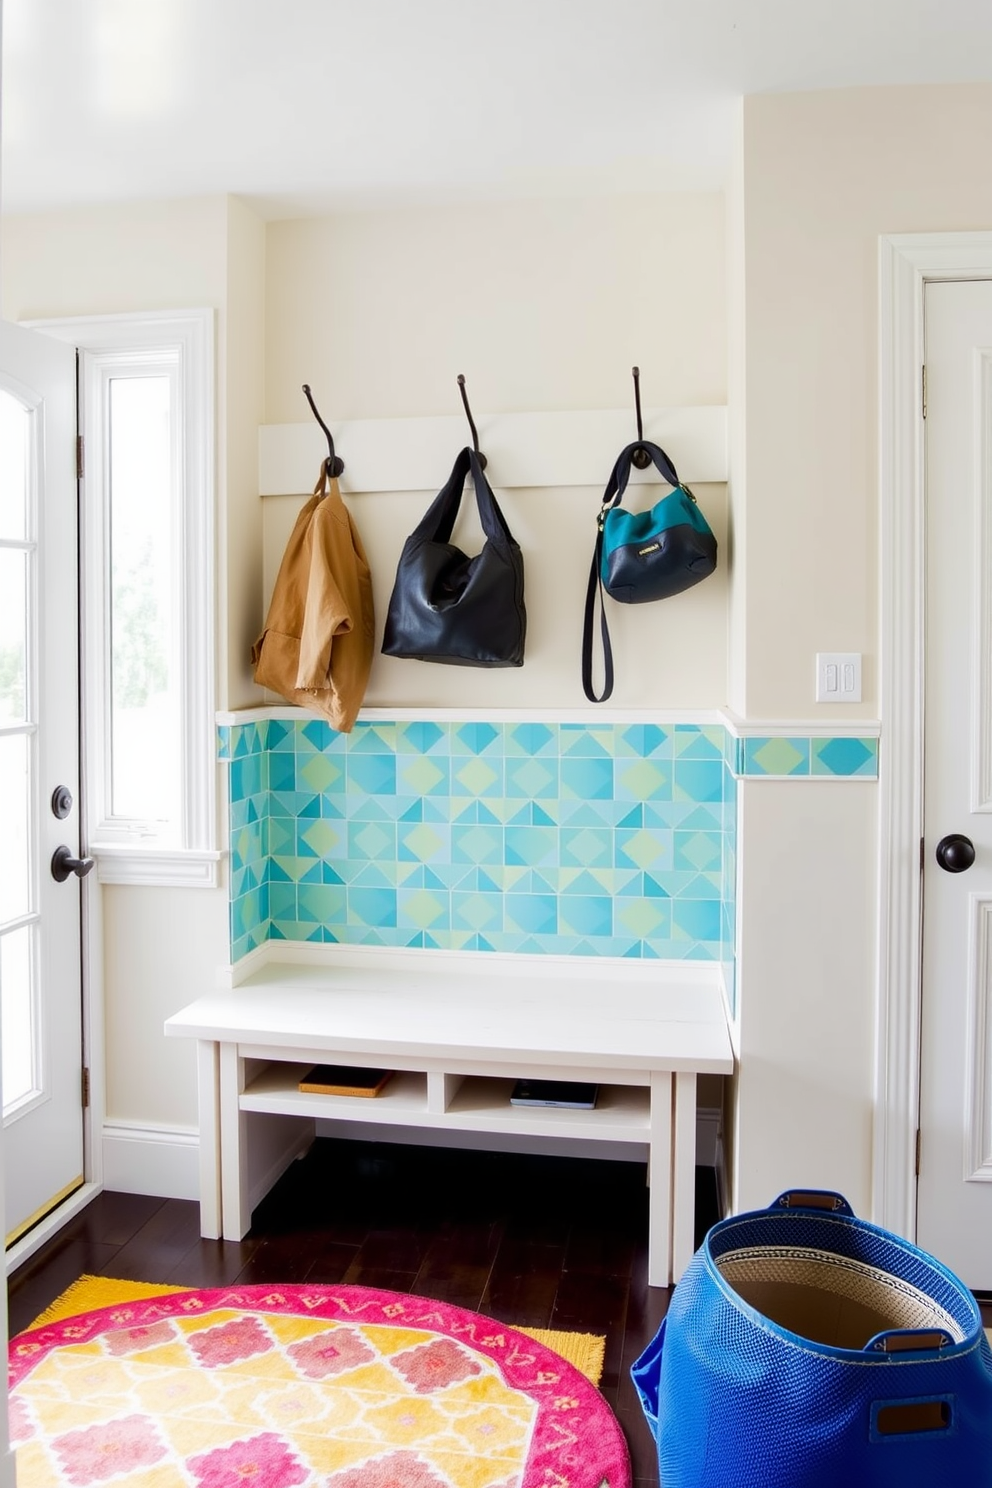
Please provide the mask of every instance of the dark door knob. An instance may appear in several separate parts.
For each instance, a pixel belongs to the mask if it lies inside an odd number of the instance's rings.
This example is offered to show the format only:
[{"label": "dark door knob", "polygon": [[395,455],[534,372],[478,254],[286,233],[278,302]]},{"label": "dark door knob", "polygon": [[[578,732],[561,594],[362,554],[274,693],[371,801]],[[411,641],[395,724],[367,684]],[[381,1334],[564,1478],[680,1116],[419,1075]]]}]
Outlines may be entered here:
[{"label": "dark door knob", "polygon": [[94,865],[95,860],[91,857],[76,858],[72,856],[71,850],[63,844],[55,850],[51,862],[51,872],[54,879],[59,882],[64,882],[68,877],[70,873],[75,873],[77,877],[83,878],[90,872]]},{"label": "dark door knob", "polygon": [[955,833],[946,836],[940,840],[935,849],[936,861],[944,870],[953,873],[960,873],[971,867],[975,860],[975,847],[967,836]]}]

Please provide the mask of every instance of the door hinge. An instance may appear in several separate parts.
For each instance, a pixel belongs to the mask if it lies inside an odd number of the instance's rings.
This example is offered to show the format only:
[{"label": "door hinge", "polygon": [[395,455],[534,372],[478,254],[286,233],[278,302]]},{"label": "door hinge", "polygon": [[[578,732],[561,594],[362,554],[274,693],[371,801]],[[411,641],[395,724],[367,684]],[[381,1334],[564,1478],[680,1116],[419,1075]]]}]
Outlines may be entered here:
[{"label": "door hinge", "polygon": [[921,1129],[918,1127],[916,1131],[915,1148],[915,1175],[918,1179],[921,1169]]},{"label": "door hinge", "polygon": [[84,1066],[81,1072],[81,1087],[82,1105],[83,1109],[87,1109],[90,1104],[90,1073],[89,1068]]},{"label": "door hinge", "polygon": [[921,388],[922,416],[925,421],[927,416],[927,369],[925,363],[921,369]]},{"label": "door hinge", "polygon": [[81,435],[77,435],[76,446],[76,475],[77,479],[82,479],[84,475],[84,437]]}]

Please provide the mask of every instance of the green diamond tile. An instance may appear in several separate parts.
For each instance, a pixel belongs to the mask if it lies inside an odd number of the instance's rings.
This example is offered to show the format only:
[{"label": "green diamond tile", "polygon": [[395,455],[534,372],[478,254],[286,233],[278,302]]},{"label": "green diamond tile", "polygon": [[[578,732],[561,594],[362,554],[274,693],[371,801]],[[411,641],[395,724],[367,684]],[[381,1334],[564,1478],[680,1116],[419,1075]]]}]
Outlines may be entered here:
[{"label": "green diamond tile", "polygon": [[[783,738],[771,738],[752,750],[747,748],[747,763],[757,765],[757,770],[748,772],[780,776],[790,775],[808,766],[808,744],[805,748],[799,747],[798,742]],[[751,741],[745,741],[749,746]]]},{"label": "green diamond tile", "polygon": [[401,891],[399,895],[399,910],[402,921],[412,923],[424,931],[448,915],[447,904],[440,897],[425,890],[417,890],[412,892]]},{"label": "green diamond tile", "polygon": [[410,851],[418,861],[424,862],[429,861],[445,849],[447,841],[427,823],[421,823],[407,832],[401,833],[401,841],[404,847]]},{"label": "green diamond tile", "polygon": [[641,939],[649,937],[665,923],[669,913],[667,901],[639,899],[621,901],[616,917],[624,929]]},{"label": "green diamond tile", "polygon": [[342,838],[340,832],[333,827],[330,822],[323,819],[319,819],[306,828],[302,835],[303,839],[318,857],[326,857],[342,846]]},{"label": "green diamond tile", "polygon": [[447,779],[446,772],[434,761],[427,757],[410,756],[408,764],[407,757],[403,755],[399,768],[400,779],[409,792],[419,795],[429,794]]},{"label": "green diamond tile", "polygon": [[472,757],[466,763],[455,770],[455,777],[468,793],[475,796],[480,796],[490,791],[498,782],[499,776],[489,763],[477,757]]},{"label": "green diamond tile", "polygon": [[314,754],[300,768],[298,773],[310,789],[322,793],[342,777],[342,772],[339,766],[324,754]]},{"label": "green diamond tile", "polygon": [[618,762],[617,771],[620,794],[637,800],[646,801],[662,794],[670,782],[670,777],[658,764],[646,760],[630,765]]}]

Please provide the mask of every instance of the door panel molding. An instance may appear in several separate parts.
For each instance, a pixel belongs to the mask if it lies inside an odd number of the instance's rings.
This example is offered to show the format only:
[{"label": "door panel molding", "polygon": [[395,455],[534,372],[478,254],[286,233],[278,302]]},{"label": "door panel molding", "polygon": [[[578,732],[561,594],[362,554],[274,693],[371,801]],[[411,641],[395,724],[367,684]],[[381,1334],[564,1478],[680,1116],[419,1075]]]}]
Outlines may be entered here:
[{"label": "door panel molding", "polygon": [[[971,807],[973,811],[992,812],[992,592],[989,585],[975,583],[975,593],[980,596],[980,612],[976,617],[976,670],[972,683],[973,695],[977,700],[978,716],[974,733],[975,747],[972,760]],[[974,559],[980,574],[992,574],[992,349],[976,353],[975,390],[978,407],[978,446],[975,452],[978,496],[976,518],[977,527]]]},{"label": "door panel molding", "polygon": [[919,1095],[921,948],[920,846],[923,822],[923,770],[924,428],[921,391],[924,360],[924,288],[927,280],[992,277],[992,232],[888,235],[879,242],[879,452],[881,718],[884,742],[880,767],[878,946],[872,1212],[875,1222],[916,1240],[916,1162]]},{"label": "door panel molding", "polygon": [[968,1006],[966,1026],[966,1084],[964,1114],[963,1168],[965,1181],[992,1182],[992,895],[969,895],[969,939]]}]

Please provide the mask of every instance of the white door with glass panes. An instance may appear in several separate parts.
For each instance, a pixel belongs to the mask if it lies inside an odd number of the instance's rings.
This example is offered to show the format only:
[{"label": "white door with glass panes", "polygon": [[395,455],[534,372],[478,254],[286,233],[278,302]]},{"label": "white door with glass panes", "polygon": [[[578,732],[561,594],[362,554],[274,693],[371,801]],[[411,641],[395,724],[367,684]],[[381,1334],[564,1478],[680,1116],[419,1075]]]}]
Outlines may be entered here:
[{"label": "white door with glass panes", "polygon": [[8,1246],[84,1181],[82,1084],[81,879],[87,868],[80,851],[75,362],[74,349],[38,333],[0,322],[0,980],[5,1231]]}]

